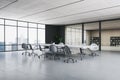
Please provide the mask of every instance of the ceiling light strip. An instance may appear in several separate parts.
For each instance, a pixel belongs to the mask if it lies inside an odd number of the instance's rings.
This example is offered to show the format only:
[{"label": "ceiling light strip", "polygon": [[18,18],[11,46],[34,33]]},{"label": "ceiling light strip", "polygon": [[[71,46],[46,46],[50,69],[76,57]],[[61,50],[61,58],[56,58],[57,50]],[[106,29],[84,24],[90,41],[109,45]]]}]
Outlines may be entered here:
[{"label": "ceiling light strip", "polygon": [[46,10],[40,11],[32,14],[26,15],[22,17],[20,17],[20,19],[23,18],[28,17],[33,15],[38,14],[52,10],[56,9],[70,5],[78,3],[83,1],[85,0],[79,0],[74,2],[73,2],[61,5],[60,5],[56,7],[51,8]]}]

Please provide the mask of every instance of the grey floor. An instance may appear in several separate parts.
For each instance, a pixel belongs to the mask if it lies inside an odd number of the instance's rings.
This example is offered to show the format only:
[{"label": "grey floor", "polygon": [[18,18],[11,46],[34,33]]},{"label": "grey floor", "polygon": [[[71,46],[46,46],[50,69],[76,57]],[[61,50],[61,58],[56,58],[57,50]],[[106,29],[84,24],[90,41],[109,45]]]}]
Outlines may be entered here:
[{"label": "grey floor", "polygon": [[21,52],[10,52],[2,53],[1,51],[0,56],[0,80],[120,80],[120,52],[101,52],[99,56],[94,57],[86,56],[83,61],[78,60],[78,62],[76,63],[64,63],[62,60],[58,61],[48,60],[40,59],[32,57],[26,57],[21,55]]}]

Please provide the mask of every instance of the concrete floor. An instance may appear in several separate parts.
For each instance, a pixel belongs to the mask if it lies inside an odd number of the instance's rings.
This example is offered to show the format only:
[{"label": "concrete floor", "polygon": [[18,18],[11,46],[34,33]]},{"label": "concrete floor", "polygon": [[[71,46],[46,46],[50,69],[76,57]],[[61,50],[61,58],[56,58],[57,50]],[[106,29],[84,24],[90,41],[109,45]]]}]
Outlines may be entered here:
[{"label": "concrete floor", "polygon": [[120,80],[120,52],[101,52],[100,56],[93,57],[87,56],[83,59],[83,61],[78,60],[78,62],[76,63],[64,63],[62,60],[58,61],[48,60],[40,59],[32,57],[26,57],[21,55],[21,52],[10,52],[2,53],[1,51],[0,56],[0,80]]}]

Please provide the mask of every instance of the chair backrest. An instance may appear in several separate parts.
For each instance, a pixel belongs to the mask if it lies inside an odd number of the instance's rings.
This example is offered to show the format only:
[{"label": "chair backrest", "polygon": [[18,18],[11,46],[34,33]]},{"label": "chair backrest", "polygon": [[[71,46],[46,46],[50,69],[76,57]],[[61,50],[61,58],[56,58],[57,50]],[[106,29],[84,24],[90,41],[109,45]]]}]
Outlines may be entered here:
[{"label": "chair backrest", "polygon": [[28,45],[26,43],[22,43],[22,48],[26,50],[28,49]]},{"label": "chair backrest", "polygon": [[81,47],[80,50],[80,54],[84,53],[83,52]]},{"label": "chair backrest", "polygon": [[65,44],[64,49],[65,55],[71,55],[71,53],[70,48],[66,45]]},{"label": "chair backrest", "polygon": [[39,45],[39,50],[42,51],[41,45]]},{"label": "chair backrest", "polygon": [[29,44],[28,45],[31,51],[32,50],[33,50],[32,46],[33,45]]},{"label": "chair backrest", "polygon": [[56,46],[54,45],[50,45],[50,48],[49,48],[52,53],[56,53],[58,51]]},{"label": "chair backrest", "polygon": [[93,43],[90,45],[90,49],[93,50],[98,50],[99,48],[97,44]]}]

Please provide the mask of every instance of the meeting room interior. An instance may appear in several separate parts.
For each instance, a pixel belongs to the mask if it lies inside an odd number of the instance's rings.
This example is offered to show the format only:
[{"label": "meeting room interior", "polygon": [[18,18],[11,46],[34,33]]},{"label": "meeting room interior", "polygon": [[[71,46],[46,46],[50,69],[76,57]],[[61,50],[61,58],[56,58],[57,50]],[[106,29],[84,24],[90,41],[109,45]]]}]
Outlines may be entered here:
[{"label": "meeting room interior", "polygon": [[0,80],[120,80],[120,22],[120,0],[0,0]]}]

